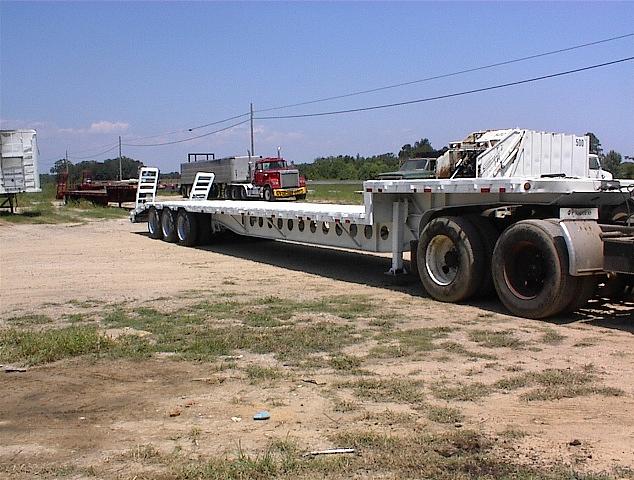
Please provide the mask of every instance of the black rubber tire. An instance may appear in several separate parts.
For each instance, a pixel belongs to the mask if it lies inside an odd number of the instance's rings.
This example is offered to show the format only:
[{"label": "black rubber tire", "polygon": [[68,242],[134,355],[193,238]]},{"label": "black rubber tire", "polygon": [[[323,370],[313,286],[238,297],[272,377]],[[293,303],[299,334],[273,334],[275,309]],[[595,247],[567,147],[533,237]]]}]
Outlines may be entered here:
[{"label": "black rubber tire", "polygon": [[274,201],[275,199],[273,192],[271,187],[267,185],[267,186],[264,187],[263,194],[263,199],[266,201]]},{"label": "black rubber tire", "polygon": [[565,307],[561,313],[568,314],[572,313],[585,306],[592,297],[593,297],[597,290],[598,284],[596,276],[584,276],[577,278],[577,286],[570,303]]},{"label": "black rubber tire", "polygon": [[248,198],[247,195],[246,188],[244,187],[237,187],[238,189],[238,198],[241,200],[245,200]]},{"label": "black rubber tire", "polygon": [[495,288],[492,276],[492,263],[493,253],[499,234],[498,230],[494,226],[490,219],[479,215],[473,215],[466,218],[476,227],[480,235],[483,247],[482,254],[484,257],[485,268],[482,281],[473,297],[480,298],[492,297],[495,293]]},{"label": "black rubber tire", "polygon": [[177,243],[180,245],[190,247],[197,245],[198,241],[198,221],[197,214],[180,209],[176,217],[176,223]]},{"label": "black rubber tire", "polygon": [[198,245],[206,245],[210,243],[212,239],[211,232],[211,214],[199,213],[195,215],[197,215],[198,239]]},{"label": "black rubber tire", "polygon": [[606,277],[602,280],[603,285],[599,287],[597,292],[599,297],[608,299],[610,301],[618,302],[626,300],[634,294],[634,282],[627,275],[619,274],[611,274],[610,276]]},{"label": "black rubber tire", "polygon": [[610,222],[625,225],[634,225],[634,202],[627,202],[623,204],[618,206],[613,209],[610,215]]},{"label": "black rubber tire", "polygon": [[568,274],[568,253],[560,227],[546,220],[525,220],[516,223],[505,230],[498,240],[493,254],[492,271],[495,288],[502,303],[515,315],[527,318],[540,319],[555,315],[563,311],[573,300],[573,296],[578,290],[578,278]]},{"label": "black rubber tire", "polygon": [[417,257],[418,259],[418,240],[410,240],[410,254],[409,273],[415,277],[419,277],[418,264]]},{"label": "black rubber tire", "polygon": [[[428,294],[437,300],[447,302],[458,302],[467,300],[473,296],[482,282],[485,268],[484,256],[477,253],[483,250],[481,238],[476,228],[466,219],[459,217],[439,217],[429,222],[422,231],[419,240],[417,251],[417,261],[419,276],[424,287]],[[443,249],[442,244],[450,248],[441,260],[436,257],[430,257],[428,267],[427,256],[428,249],[433,256],[433,248]],[[455,267],[455,275],[448,274]],[[430,246],[437,243],[441,243],[440,247]],[[443,274],[449,276],[441,279]]]},{"label": "black rubber tire", "polygon": [[306,194],[299,194],[301,195],[296,195],[296,200],[301,201],[305,200],[306,198]]},{"label": "black rubber tire", "polygon": [[217,184],[213,183],[211,186],[208,196],[208,199],[214,199],[218,198],[219,194],[219,188]]},{"label": "black rubber tire", "polygon": [[162,239],[161,218],[158,211],[155,207],[150,207],[148,214],[148,229],[149,237],[153,239]]},{"label": "black rubber tire", "polygon": [[175,243],[177,240],[176,224],[175,219],[175,214],[168,208],[163,208],[161,215],[161,228],[162,232],[163,240],[170,243]]}]

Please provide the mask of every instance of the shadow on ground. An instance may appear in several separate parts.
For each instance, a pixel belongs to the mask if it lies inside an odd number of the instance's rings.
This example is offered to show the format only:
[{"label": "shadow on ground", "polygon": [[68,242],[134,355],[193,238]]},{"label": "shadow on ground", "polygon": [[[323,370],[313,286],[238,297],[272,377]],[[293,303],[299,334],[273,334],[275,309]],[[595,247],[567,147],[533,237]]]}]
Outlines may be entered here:
[{"label": "shadow on ground", "polygon": [[[416,297],[429,298],[416,276],[408,275],[396,277],[386,274],[391,265],[391,258],[358,252],[295,243],[229,235],[223,240],[213,244],[195,247],[199,250],[212,252],[278,267],[325,277],[341,281],[371,286],[404,293]],[[582,323],[634,333],[634,301],[625,301],[615,304],[596,299],[585,308],[574,314],[543,320],[548,323],[559,325]],[[510,314],[496,298],[490,298],[471,301],[465,304],[495,313]],[[138,235],[148,236],[144,231]]]}]

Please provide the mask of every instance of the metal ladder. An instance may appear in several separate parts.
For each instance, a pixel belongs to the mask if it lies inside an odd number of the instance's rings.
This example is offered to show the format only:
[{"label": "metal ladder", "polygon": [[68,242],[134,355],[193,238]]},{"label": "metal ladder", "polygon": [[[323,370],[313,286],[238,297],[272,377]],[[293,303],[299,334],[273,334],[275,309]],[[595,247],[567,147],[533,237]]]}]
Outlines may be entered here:
[{"label": "metal ladder", "polygon": [[140,170],[135,205],[135,211],[139,211],[143,209],[145,204],[149,202],[155,202],[159,176],[159,169],[152,167],[142,167]]},{"label": "metal ladder", "polygon": [[189,195],[189,200],[194,200],[198,201],[203,200],[207,200],[211,188],[215,177],[215,173],[197,172],[194,182]]}]

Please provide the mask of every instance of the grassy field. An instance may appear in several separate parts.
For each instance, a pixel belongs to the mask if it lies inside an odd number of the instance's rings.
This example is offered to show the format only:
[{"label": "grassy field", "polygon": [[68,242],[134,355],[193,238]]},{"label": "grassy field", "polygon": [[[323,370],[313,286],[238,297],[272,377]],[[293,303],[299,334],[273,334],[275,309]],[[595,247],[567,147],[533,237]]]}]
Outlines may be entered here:
[{"label": "grassy field", "polygon": [[363,195],[359,193],[362,189],[362,182],[351,184],[333,182],[335,183],[320,183],[318,184],[308,183],[308,190],[307,201],[311,202],[322,203],[363,204]]},{"label": "grassy field", "polygon": [[87,201],[73,202],[63,205],[61,201],[55,201],[56,185],[49,183],[42,186],[42,193],[34,193],[19,194],[17,198],[18,208],[16,214],[11,214],[9,210],[0,210],[0,220],[16,224],[27,223],[34,224],[79,223],[94,219],[126,218],[128,210],[124,208],[98,206]]},{"label": "grassy field", "polygon": [[[7,210],[0,211],[0,220],[16,224],[37,224],[80,223],[91,220],[104,219],[125,218],[128,213],[128,209],[111,206],[106,207],[95,205],[87,201],[74,202],[63,206],[61,201],[55,200],[55,185],[50,183],[43,185],[41,193],[18,194],[18,213],[12,214]],[[339,183],[321,183],[317,184],[310,184],[306,202],[325,203],[363,204],[363,196],[359,193],[362,188],[362,183],[349,184]],[[160,195],[181,196],[176,192],[161,192]]]},{"label": "grassy field", "polygon": [[[121,303],[78,301],[57,305],[73,315],[23,314],[5,319],[7,327],[0,329],[0,362],[33,367],[74,358],[70,368],[79,372],[84,365],[100,365],[105,372],[118,361],[139,362],[137,367],[167,356],[173,361],[202,365],[228,385],[241,385],[242,389],[254,388],[268,395],[272,408],[287,406],[284,400],[308,379],[320,379],[313,384],[327,405],[324,419],[337,418],[341,426],[320,425],[327,442],[356,449],[356,455],[313,458],[302,454],[308,446],[299,439],[282,432],[267,439],[257,452],[239,449],[235,455],[200,453],[202,445],[215,445],[218,433],[204,426],[199,417],[188,432],[159,443],[142,443],[87,468],[71,462],[25,472],[47,473],[50,478],[63,478],[71,474],[120,479],[111,472],[126,469],[130,478],[203,479],[332,478],[431,478],[452,480],[491,479],[598,479],[631,478],[632,471],[620,469],[596,474],[582,472],[563,462],[529,464],[515,459],[528,433],[509,427],[496,435],[485,433],[467,405],[498,395],[516,395],[521,405],[594,395],[603,398],[624,396],[624,391],[603,385],[603,372],[592,364],[511,372],[486,352],[511,354],[531,346],[535,351],[553,346],[552,335],[540,326],[524,330],[522,342],[507,330],[467,326],[454,322],[448,326],[414,327],[407,312],[394,313],[366,295],[329,295],[303,301],[273,296],[244,298],[230,296],[223,298],[195,291],[191,299],[177,307],[152,308]],[[431,371],[385,372],[385,362],[411,363],[451,357],[498,371],[495,380],[473,380],[469,373],[451,369],[452,377],[433,375]],[[243,400],[236,396],[223,406],[227,409]],[[173,450],[165,450],[174,438],[183,440]],[[126,333],[115,337],[105,334],[110,328]],[[470,348],[461,350],[453,347],[459,339]]]}]

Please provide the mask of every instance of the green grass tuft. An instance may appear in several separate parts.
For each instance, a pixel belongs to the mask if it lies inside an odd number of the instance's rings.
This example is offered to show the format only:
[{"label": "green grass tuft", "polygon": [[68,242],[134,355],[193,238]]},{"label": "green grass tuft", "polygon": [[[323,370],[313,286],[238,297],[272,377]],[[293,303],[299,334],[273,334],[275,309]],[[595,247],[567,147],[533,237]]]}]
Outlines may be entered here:
[{"label": "green grass tuft", "polygon": [[464,416],[459,409],[452,407],[433,405],[429,405],[425,408],[426,412],[426,415],[428,419],[437,423],[446,424],[461,422],[464,420]]},{"label": "green grass tuft", "polygon": [[595,384],[597,377],[592,373],[592,369],[590,365],[583,371],[576,371],[568,369],[547,369],[541,372],[527,372],[514,376],[498,380],[494,385],[498,389],[511,390],[530,387],[536,387],[521,395],[522,399],[529,401],[542,400],[554,400],[595,394],[607,396],[620,396],[625,393],[621,390],[616,388],[599,386]]},{"label": "green grass tuft", "polygon": [[30,314],[28,315],[22,315],[9,318],[7,322],[13,325],[22,326],[39,325],[51,323],[52,319],[47,315],[35,314]]},{"label": "green grass tuft", "polygon": [[470,340],[488,348],[505,348],[520,349],[524,344],[524,342],[516,338],[511,331],[476,330],[471,330],[468,334]]},{"label": "green grass tuft", "polygon": [[271,383],[284,377],[284,372],[277,368],[273,367],[264,367],[257,365],[250,365],[245,368],[245,372],[248,378],[252,384],[267,382]]},{"label": "green grass tuft", "polygon": [[435,397],[444,400],[473,401],[489,395],[492,391],[491,387],[488,386],[479,382],[468,384],[463,384],[459,383],[455,384],[450,384],[438,382],[438,383],[432,385],[431,390]]},{"label": "green grass tuft", "polygon": [[0,361],[23,362],[29,365],[36,365],[51,362],[65,358],[79,356],[91,353],[99,353],[109,350],[112,346],[112,341],[104,337],[93,327],[70,326],[66,328],[34,332],[11,329],[0,331]]},{"label": "green grass tuft", "polygon": [[341,354],[334,356],[330,359],[330,366],[336,370],[341,371],[353,371],[362,365],[362,361],[359,357]]},{"label": "green grass tuft", "polygon": [[363,399],[368,399],[377,402],[396,402],[414,404],[421,403],[424,399],[424,395],[422,389],[422,382],[408,379],[395,378],[385,379],[363,378],[353,381],[339,383],[338,388],[351,388],[356,396]]}]

